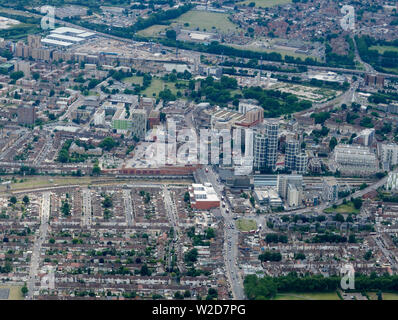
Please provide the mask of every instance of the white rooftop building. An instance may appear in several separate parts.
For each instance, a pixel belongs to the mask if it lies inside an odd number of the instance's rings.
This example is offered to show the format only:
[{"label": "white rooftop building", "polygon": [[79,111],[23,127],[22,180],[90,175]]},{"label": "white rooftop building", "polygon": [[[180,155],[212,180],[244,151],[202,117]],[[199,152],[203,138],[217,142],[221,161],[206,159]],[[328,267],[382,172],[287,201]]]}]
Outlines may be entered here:
[{"label": "white rooftop building", "polygon": [[370,174],[378,171],[378,165],[376,155],[370,151],[370,149],[366,147],[349,145],[337,145],[334,151],[334,160],[336,163],[339,170],[343,172],[348,172],[352,174]]},{"label": "white rooftop building", "polygon": [[397,191],[398,189],[398,173],[395,173],[391,172],[388,177],[386,185],[386,189],[390,191]]}]

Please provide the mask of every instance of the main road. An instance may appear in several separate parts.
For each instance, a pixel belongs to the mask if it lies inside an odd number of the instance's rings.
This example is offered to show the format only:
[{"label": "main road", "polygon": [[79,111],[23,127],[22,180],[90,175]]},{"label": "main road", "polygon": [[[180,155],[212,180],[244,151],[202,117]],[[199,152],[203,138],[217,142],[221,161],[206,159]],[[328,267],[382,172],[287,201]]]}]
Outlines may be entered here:
[{"label": "main road", "polygon": [[[228,278],[231,286],[232,295],[235,300],[241,300],[245,299],[242,280],[238,266],[238,239],[239,231],[236,230],[234,221],[231,215],[231,209],[229,203],[225,200],[225,209],[221,206],[220,210],[224,221],[224,244],[223,255]],[[223,185],[220,182],[218,174],[214,172],[212,166],[206,166],[208,167],[198,169],[197,177],[202,183],[209,182],[211,183],[219,198],[222,198]]]},{"label": "main road", "polygon": [[38,274],[40,262],[41,249],[42,245],[46,238],[48,228],[48,224],[50,213],[50,192],[43,193],[40,214],[40,222],[41,222],[38,235],[36,235],[34,242],[30,264],[29,278],[27,284],[28,291],[27,298],[29,299],[33,299],[36,288],[36,282],[38,279]]}]

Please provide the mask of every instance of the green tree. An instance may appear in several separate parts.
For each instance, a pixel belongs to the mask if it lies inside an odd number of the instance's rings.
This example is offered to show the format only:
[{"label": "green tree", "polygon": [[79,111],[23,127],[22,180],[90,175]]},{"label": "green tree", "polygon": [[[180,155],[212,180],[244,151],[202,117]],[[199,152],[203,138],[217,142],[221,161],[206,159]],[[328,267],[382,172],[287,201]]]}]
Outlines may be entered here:
[{"label": "green tree", "polygon": [[218,298],[218,294],[217,290],[213,288],[209,288],[208,291],[208,293],[206,297],[206,300],[214,300]]},{"label": "green tree", "polygon": [[370,250],[369,250],[365,253],[364,258],[366,261],[367,261],[371,259],[373,254],[372,255],[372,251]]},{"label": "green tree", "polygon": [[106,208],[111,208],[113,206],[113,202],[111,196],[107,195],[105,195],[104,200],[102,202],[103,207]]},{"label": "green tree", "polygon": [[329,143],[329,147],[332,152],[338,143],[336,138],[334,137],[332,137]]},{"label": "green tree", "polygon": [[189,290],[185,290],[184,294],[184,298],[190,298],[191,296],[191,292]]},{"label": "green tree", "polygon": [[353,198],[353,202],[355,209],[359,210],[362,206],[363,201],[361,201],[363,200],[359,198],[355,198],[354,200]]},{"label": "green tree", "polygon": [[140,274],[142,276],[150,276],[151,274],[151,272],[146,264],[145,264],[141,267]]},{"label": "green tree", "polygon": [[185,192],[184,196],[184,200],[185,202],[189,202],[190,200],[190,196],[188,191],[186,192]]},{"label": "green tree", "polygon": [[102,148],[107,151],[109,151],[115,147],[116,145],[117,147],[117,142],[111,137],[107,137],[103,139],[99,145]]},{"label": "green tree", "polygon": [[199,251],[195,248],[185,253],[184,258],[185,262],[189,264],[191,264],[197,261],[198,252]]},{"label": "green tree", "polygon": [[26,296],[28,292],[28,289],[26,284],[26,282],[22,288],[21,287],[21,292],[23,296]]},{"label": "green tree", "polygon": [[94,175],[99,175],[101,174],[101,170],[98,164],[96,164],[93,166],[92,173]]},{"label": "green tree", "polygon": [[14,72],[10,74],[10,78],[14,80],[17,80],[24,77],[24,75],[23,71],[17,71],[15,72]]},{"label": "green tree", "polygon": [[166,37],[171,40],[176,40],[177,35],[175,30],[170,29],[172,30],[167,30],[166,33]]},{"label": "green tree", "polygon": [[61,207],[61,211],[65,216],[69,216],[70,214],[71,207],[69,203],[67,202],[69,201],[63,200],[62,203]]},{"label": "green tree", "polygon": [[28,196],[26,195],[25,195],[22,200],[25,204],[26,206],[30,201],[30,200]]}]

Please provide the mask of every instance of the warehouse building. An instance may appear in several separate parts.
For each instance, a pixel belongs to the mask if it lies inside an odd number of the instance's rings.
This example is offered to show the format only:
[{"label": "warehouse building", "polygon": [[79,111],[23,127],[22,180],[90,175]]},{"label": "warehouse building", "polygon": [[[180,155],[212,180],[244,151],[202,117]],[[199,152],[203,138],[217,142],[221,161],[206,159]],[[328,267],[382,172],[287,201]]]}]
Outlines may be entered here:
[{"label": "warehouse building", "polygon": [[200,210],[209,210],[213,208],[216,208],[220,206],[220,201],[213,187],[209,182],[204,184],[193,184],[189,188],[190,200],[192,208]]}]

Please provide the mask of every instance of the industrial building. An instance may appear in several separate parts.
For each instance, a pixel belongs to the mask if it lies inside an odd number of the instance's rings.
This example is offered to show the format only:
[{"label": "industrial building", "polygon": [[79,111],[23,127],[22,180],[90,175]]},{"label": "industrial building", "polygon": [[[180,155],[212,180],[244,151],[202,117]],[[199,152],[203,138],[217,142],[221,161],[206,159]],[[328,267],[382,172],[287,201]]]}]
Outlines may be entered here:
[{"label": "industrial building", "polygon": [[278,207],[282,206],[283,202],[276,191],[275,189],[269,188],[266,189],[260,188],[259,189],[255,188],[254,191],[254,197],[257,203],[258,203],[263,206]]},{"label": "industrial building", "polygon": [[209,210],[213,208],[216,208],[220,206],[220,201],[214,189],[210,183],[206,183],[204,184],[193,184],[189,188],[190,200],[192,208],[200,210]]},{"label": "industrial building", "polygon": [[41,40],[41,43],[46,45],[66,48],[71,46],[74,44],[82,43],[95,36],[95,33],[85,31],[80,29],[65,27],[61,27],[53,30],[51,32],[47,37]]}]

